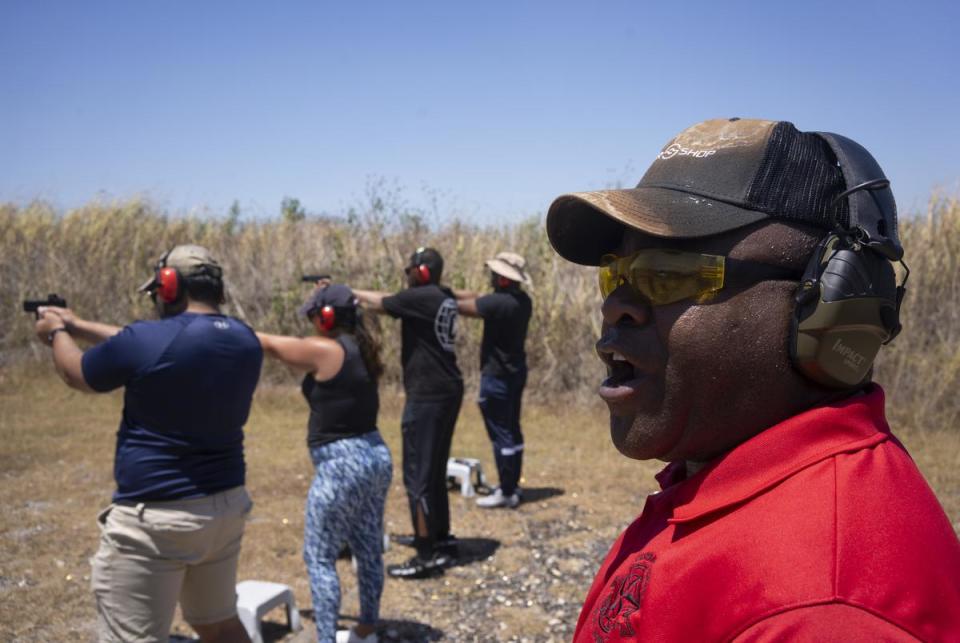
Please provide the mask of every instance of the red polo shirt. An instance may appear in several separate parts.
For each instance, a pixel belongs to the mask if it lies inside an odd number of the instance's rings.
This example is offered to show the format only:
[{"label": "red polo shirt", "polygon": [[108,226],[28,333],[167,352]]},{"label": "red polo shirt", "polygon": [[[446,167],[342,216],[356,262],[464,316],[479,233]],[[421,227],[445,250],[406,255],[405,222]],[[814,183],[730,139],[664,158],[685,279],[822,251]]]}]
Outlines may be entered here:
[{"label": "red polo shirt", "polygon": [[894,641],[909,640],[960,641],[960,543],[936,498],[902,445],[892,436],[884,417],[884,396],[879,386],[871,386],[865,394],[803,413],[756,435],[686,480],[682,463],[669,465],[658,477],[664,490],[649,496],[641,516],[627,528],[610,550],[586,598],[574,638],[577,642],[624,641],[757,641],[790,640]]}]

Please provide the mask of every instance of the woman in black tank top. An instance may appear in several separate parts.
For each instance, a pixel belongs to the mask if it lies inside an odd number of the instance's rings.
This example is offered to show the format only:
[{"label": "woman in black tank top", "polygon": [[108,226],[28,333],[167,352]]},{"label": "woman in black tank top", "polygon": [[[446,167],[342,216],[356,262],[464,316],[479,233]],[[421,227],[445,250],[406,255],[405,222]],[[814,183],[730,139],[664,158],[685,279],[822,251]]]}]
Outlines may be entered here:
[{"label": "woman in black tank top", "polygon": [[[351,289],[341,285],[321,285],[299,309],[313,324],[317,336],[302,338],[257,333],[266,354],[307,372],[300,386],[310,411],[307,426],[307,444],[316,473],[308,495],[305,519],[304,556],[310,579],[319,642],[371,643],[377,640],[375,629],[384,579],[382,558],[384,505],[392,474],[392,458],[377,429],[378,379],[382,371],[377,344],[366,330]],[[356,560],[361,608],[359,623],[349,630],[335,630],[340,603],[339,581],[334,563],[344,545],[348,545]]]}]

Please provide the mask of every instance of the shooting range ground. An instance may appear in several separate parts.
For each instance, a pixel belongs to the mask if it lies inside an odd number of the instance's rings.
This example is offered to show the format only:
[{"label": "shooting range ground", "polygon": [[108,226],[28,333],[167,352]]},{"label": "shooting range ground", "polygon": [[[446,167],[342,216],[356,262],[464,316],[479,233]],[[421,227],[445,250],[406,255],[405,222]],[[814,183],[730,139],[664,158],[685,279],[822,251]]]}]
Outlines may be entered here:
[{"label": "shooting range ground", "polygon": [[[60,293],[82,317],[119,325],[151,314],[148,303],[133,293],[159,255],[175,243],[192,242],[208,246],[223,263],[229,286],[228,310],[263,331],[292,334],[308,332],[294,312],[310,287],[299,283],[300,274],[329,270],[340,280],[358,287],[392,290],[402,287],[402,267],[412,248],[429,243],[447,256],[444,281],[457,288],[488,289],[483,261],[506,249],[525,255],[532,269],[534,311],[527,348],[531,373],[524,409],[526,502],[515,511],[484,511],[454,492],[451,497],[453,531],[493,557],[449,570],[444,577],[413,583],[387,579],[382,605],[385,640],[569,641],[582,599],[605,552],[621,529],[640,513],[659,464],[630,461],[616,453],[609,439],[606,410],[593,393],[603,372],[592,348],[600,328],[595,270],[572,265],[553,254],[537,216],[494,228],[454,220],[432,225],[387,199],[371,198],[371,206],[340,217],[308,217],[301,221],[173,217],[144,202],[96,203],[62,214],[41,203],[0,207],[0,397],[0,641],[90,640],[94,621],[88,561],[99,541],[95,514],[109,502],[115,436],[123,394],[85,395],[68,390],[55,375],[48,350],[33,339],[33,316],[21,312],[20,300]],[[904,332],[880,353],[874,378],[887,392],[888,418],[938,496],[956,530],[960,530],[960,216],[959,199],[934,196],[925,211],[901,215],[901,232],[911,273],[902,317]],[[255,502],[241,557],[240,578],[290,583],[301,609],[311,605],[301,552],[304,499],[312,474],[305,445],[306,410],[295,376],[268,361],[247,429],[248,487]],[[400,461],[399,329],[393,320],[379,319],[386,371],[380,427],[394,455],[394,477],[386,509],[389,532],[410,532]],[[455,456],[480,458],[489,477],[495,478],[490,446],[475,404],[480,323],[462,319],[457,349],[468,387],[452,450]],[[350,561],[340,561],[344,616],[358,615],[357,593]],[[396,545],[386,553],[386,563],[401,562],[411,551]]]},{"label": "shooting range ground", "polygon": [[[568,641],[583,596],[604,553],[622,528],[641,511],[646,495],[654,490],[656,464],[626,460],[610,444],[603,407],[596,402],[558,406],[529,404],[524,413],[527,449],[524,485],[529,499],[516,510],[481,510],[454,490],[450,495],[453,530],[481,550],[497,545],[491,558],[450,569],[444,577],[416,582],[387,579],[381,609],[391,640]],[[96,512],[109,503],[114,437],[123,397],[119,392],[96,397],[67,390],[49,369],[34,366],[0,371],[0,505],[4,515],[0,532],[0,638],[6,641],[89,640],[95,624],[87,561],[97,546]],[[291,385],[265,387],[258,391],[246,435],[249,490],[256,504],[246,531],[239,578],[272,580],[291,584],[301,609],[311,605],[301,553],[304,499],[312,474],[305,446],[305,409],[298,391]],[[956,431],[906,429],[898,432],[934,489],[956,529],[960,527],[960,435]],[[391,395],[385,399],[380,426],[396,460],[386,515],[388,532],[409,533],[409,518],[401,481],[399,419],[401,400]],[[453,455],[479,457],[488,475],[496,471],[482,423],[469,390],[454,439]],[[342,615],[354,617],[359,613],[355,577],[348,561],[338,562],[343,592]],[[394,544],[385,556],[387,563],[401,562],[412,550]],[[186,636],[190,631],[178,617],[176,631]],[[284,623],[282,613],[271,617]],[[282,637],[281,627],[270,629]]]}]

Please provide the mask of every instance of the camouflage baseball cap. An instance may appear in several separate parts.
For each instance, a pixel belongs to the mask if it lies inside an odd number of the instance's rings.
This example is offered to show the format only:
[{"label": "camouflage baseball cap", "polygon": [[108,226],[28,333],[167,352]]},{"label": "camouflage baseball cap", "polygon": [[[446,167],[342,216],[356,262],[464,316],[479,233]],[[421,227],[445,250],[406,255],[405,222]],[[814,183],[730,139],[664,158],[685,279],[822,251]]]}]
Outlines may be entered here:
[{"label": "camouflage baseball cap", "polygon": [[572,193],[559,196],[550,207],[546,222],[549,239],[559,254],[572,262],[597,266],[602,256],[619,245],[625,226],[656,236],[670,238],[695,238],[721,233],[767,219],[794,221],[827,229],[849,223],[847,199],[836,199],[845,190],[844,176],[828,143],[815,133],[800,132],[789,122],[734,118],[707,120],[688,128],[665,145],[635,188]]},{"label": "camouflage baseball cap", "polygon": [[[186,244],[176,246],[161,256],[155,267],[155,272],[161,268],[168,267],[176,268],[184,278],[201,274],[218,279],[222,279],[222,269],[220,265],[212,255],[209,250],[199,245]],[[156,283],[156,273],[138,288],[138,291],[143,292],[151,289]]]}]

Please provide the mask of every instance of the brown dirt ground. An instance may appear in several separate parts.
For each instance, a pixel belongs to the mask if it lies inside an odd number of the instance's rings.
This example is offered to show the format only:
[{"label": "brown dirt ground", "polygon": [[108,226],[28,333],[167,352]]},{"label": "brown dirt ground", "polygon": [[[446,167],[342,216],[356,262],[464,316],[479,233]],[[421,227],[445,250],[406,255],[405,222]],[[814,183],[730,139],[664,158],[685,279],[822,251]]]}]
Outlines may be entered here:
[{"label": "brown dirt ground", "polygon": [[[607,434],[604,409],[597,403],[561,402],[550,406],[528,405],[524,413],[526,502],[516,510],[484,511],[454,491],[450,496],[453,529],[476,557],[485,559],[457,566],[439,578],[415,582],[387,579],[383,598],[381,635],[385,640],[569,641],[580,603],[599,562],[613,539],[641,510],[646,494],[653,490],[656,464],[626,460],[612,448]],[[114,435],[122,402],[120,393],[94,397],[70,391],[48,370],[0,372],[0,580],[0,639],[7,641],[91,640],[94,620],[87,562],[97,546],[96,512],[110,501]],[[305,406],[292,386],[259,390],[247,431],[248,488],[256,504],[245,535],[239,579],[265,579],[292,585],[300,609],[310,608],[310,596],[301,556],[302,506],[312,473],[304,444]],[[960,435],[951,431],[920,431],[907,427],[898,432],[933,486],[956,530],[960,528]],[[394,479],[388,500],[387,527],[392,534],[410,531],[400,472],[399,429],[400,399],[390,396],[381,413],[381,431],[395,456]],[[488,475],[494,472],[489,444],[469,391],[454,439],[453,455],[480,458]],[[348,625],[359,611],[355,580],[348,560],[339,564],[343,595],[341,623]],[[278,624],[265,627],[268,640],[313,641],[312,622],[306,619],[304,632],[290,636]],[[386,563],[401,562],[411,551],[395,545],[386,553]],[[178,617],[173,634],[189,638],[191,631]],[[281,622],[279,611],[271,620]]]}]

